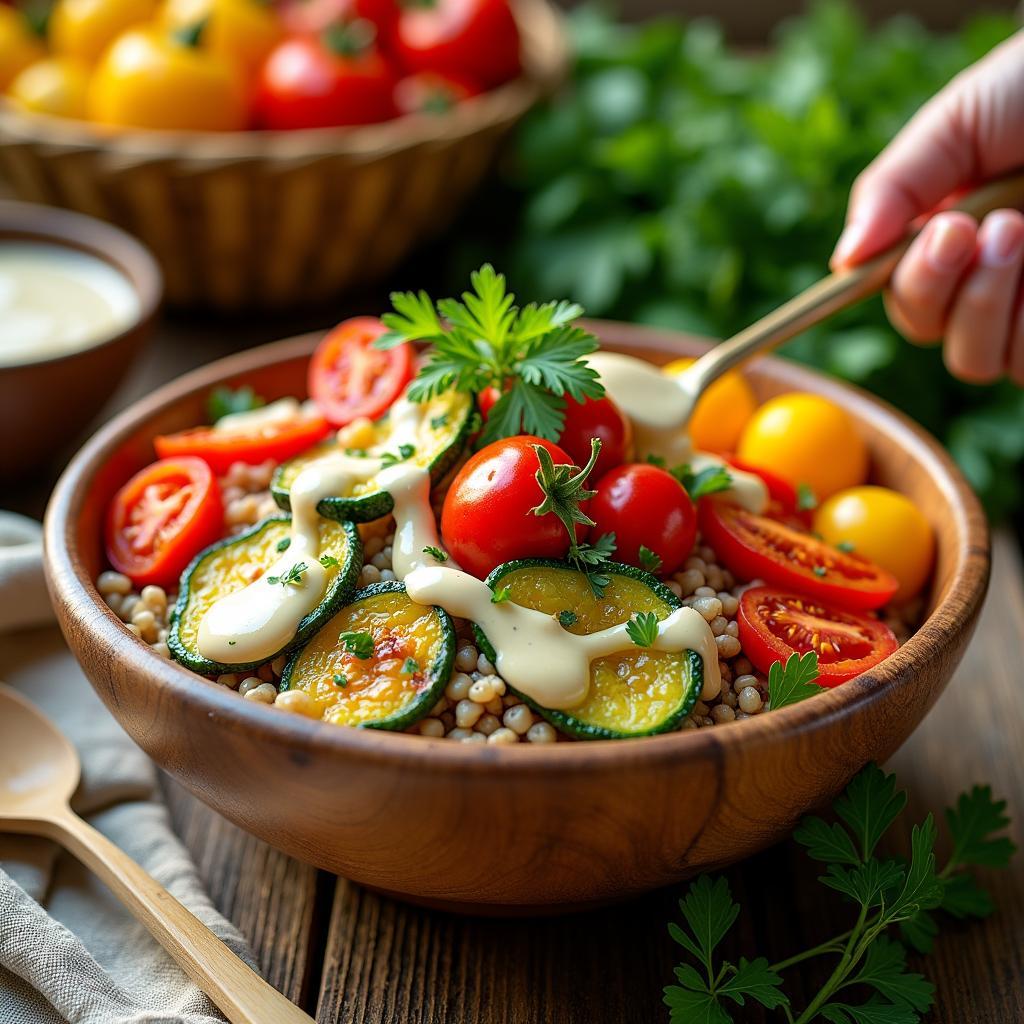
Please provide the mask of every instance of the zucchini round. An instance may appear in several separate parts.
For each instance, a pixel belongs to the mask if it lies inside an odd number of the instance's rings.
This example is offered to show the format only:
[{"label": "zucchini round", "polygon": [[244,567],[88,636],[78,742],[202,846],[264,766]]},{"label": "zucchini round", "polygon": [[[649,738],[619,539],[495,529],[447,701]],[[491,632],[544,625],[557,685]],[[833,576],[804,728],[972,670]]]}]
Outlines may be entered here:
[{"label": "zucchini round", "polygon": [[[407,461],[429,469],[432,481],[437,482],[455,464],[468,441],[475,404],[472,396],[449,390],[425,403],[423,418],[414,452]],[[368,522],[390,514],[394,506],[392,495],[379,486],[375,477],[354,486],[349,494],[328,497],[319,502],[317,510],[321,516],[339,521]],[[271,483],[271,492],[278,505],[286,510],[290,510],[290,489],[296,477],[309,464],[339,448],[336,439],[331,439],[284,463],[276,470]],[[379,456],[393,450],[389,420],[386,416],[373,424],[376,440],[367,450],[369,455]]]},{"label": "zucchini round", "polygon": [[179,596],[172,614],[167,644],[174,659],[196,672],[206,675],[243,671],[254,668],[288,652],[311,636],[356,590],[362,566],[362,544],[356,525],[323,520],[319,524],[322,554],[334,556],[339,564],[326,569],[328,584],[324,596],[316,608],[301,620],[294,639],[273,655],[255,662],[224,663],[211,661],[199,653],[197,640],[200,623],[208,610],[217,600],[246,586],[270,567],[279,558],[290,538],[291,516],[281,515],[267,518],[241,534],[216,543],[199,554],[182,574]]},{"label": "zucchini round", "polygon": [[[561,731],[581,739],[623,739],[657,734],[678,728],[695,705],[703,685],[703,660],[695,650],[673,653],[632,646],[622,651],[592,661],[589,693],[583,705],[567,711],[544,708],[521,692],[519,696]],[[652,612],[661,620],[683,605],[677,596],[651,574],[632,566],[612,562],[601,570],[611,578],[602,598],[595,597],[584,574],[566,562],[525,558],[500,565],[485,580],[491,588],[508,587],[511,602],[561,617],[563,626],[571,634],[589,634],[627,621],[639,612]],[[497,654],[481,630],[473,625],[479,647],[493,664]]]},{"label": "zucchini round", "polygon": [[[450,678],[456,651],[456,633],[451,619],[443,609],[416,604],[407,595],[403,583],[389,580],[363,588],[291,658],[281,679],[280,690],[301,689],[310,695],[320,711],[319,717],[331,724],[401,731],[425,716],[437,704]],[[339,639],[343,633],[372,635],[373,653],[362,659]]]}]

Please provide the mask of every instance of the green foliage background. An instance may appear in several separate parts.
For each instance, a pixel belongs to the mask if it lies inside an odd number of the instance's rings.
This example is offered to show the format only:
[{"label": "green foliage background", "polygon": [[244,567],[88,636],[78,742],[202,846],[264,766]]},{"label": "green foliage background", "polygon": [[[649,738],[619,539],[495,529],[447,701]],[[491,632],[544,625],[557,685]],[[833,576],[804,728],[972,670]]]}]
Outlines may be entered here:
[{"label": "green foliage background", "polygon": [[[1010,17],[979,16],[953,36],[932,35],[914,21],[900,18],[869,31],[849,4],[828,0],[781,27],[773,48],[763,55],[743,56],[729,51],[715,23],[668,18],[628,27],[595,6],[576,10],[570,21],[576,56],[572,83],[556,101],[530,116],[518,135],[507,178],[513,212],[498,231],[506,245],[496,244],[492,214],[486,254],[503,268],[524,299],[570,298],[582,303],[590,314],[638,321],[726,337],[821,276],[843,221],[848,191],[855,177],[928,96],[1016,29]],[[888,324],[879,299],[862,305],[787,345],[786,354],[863,385],[897,405],[944,439],[996,518],[1021,508],[1024,498],[1024,394],[1007,382],[990,389],[959,384],[945,372],[938,349],[920,349],[903,342]],[[465,262],[481,255],[471,246],[460,254]]]}]

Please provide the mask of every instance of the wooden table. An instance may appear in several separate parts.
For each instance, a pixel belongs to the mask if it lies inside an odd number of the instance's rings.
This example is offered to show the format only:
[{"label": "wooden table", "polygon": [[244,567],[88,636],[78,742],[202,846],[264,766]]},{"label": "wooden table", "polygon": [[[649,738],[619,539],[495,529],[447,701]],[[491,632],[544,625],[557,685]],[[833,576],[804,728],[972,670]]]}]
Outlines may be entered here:
[{"label": "wooden table", "polygon": [[[682,890],[663,891],[614,909],[557,919],[515,921],[459,918],[397,904],[286,857],[235,828],[168,780],[165,788],[176,828],[191,851],[216,904],[250,939],[269,980],[321,1021],[366,1024],[538,1024],[647,1024],[668,1019],[660,992],[671,981],[678,950],[665,931]],[[976,638],[946,695],[892,763],[910,794],[909,816],[940,810],[974,782],[989,782],[1009,801],[1018,843],[1024,846],[1024,587],[1019,547],[1008,532],[996,536],[992,590]],[[932,1019],[947,1024],[1010,1024],[1024,1019],[1024,855],[1010,869],[989,879],[999,912],[986,922],[946,928],[933,956],[916,965],[937,984],[939,1007]],[[739,953],[780,959],[848,926],[846,911],[813,880],[820,871],[794,844],[784,843],[728,871],[729,882],[744,910],[736,930]],[[188,368],[240,347],[329,323],[345,310],[330,310],[298,322],[239,325],[177,321],[165,326],[111,406],[119,406]],[[0,506],[38,511],[51,481],[43,475],[28,488],[0,494]],[[793,975],[788,990],[796,1004],[807,1001],[798,984],[814,978]],[[382,296],[365,296],[362,310],[382,309]],[[766,1019],[748,1006],[736,1020],[757,1022]]]}]

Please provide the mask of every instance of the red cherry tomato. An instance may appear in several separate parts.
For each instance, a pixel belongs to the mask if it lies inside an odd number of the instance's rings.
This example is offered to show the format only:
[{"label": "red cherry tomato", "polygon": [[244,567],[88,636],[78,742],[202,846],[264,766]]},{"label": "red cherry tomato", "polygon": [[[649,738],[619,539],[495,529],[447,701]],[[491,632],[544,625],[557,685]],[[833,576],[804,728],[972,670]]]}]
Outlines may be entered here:
[{"label": "red cherry tomato", "polygon": [[797,491],[790,483],[771,471],[753,465],[733,455],[725,456],[725,462],[737,469],[758,476],[766,485],[769,497],[769,502],[764,514],[770,517],[799,528],[810,529],[813,517],[813,510],[800,510]]},{"label": "red cherry tomato", "polygon": [[586,399],[581,403],[571,398],[566,399],[565,423],[558,443],[573,459],[578,466],[585,466],[591,455],[591,439],[596,437],[602,444],[597,463],[590,477],[590,481],[599,481],[607,472],[623,463],[631,453],[632,441],[632,425],[608,395],[595,399]]},{"label": "red cherry tomato", "polygon": [[819,685],[833,687],[873,667],[898,648],[898,642],[891,630],[877,619],[836,607],[799,593],[776,590],[769,587],[754,587],[745,591],[740,601],[738,616],[739,639],[744,653],[761,672],[767,673],[774,662],[785,663],[793,653],[804,654],[814,650],[818,657]]},{"label": "red cherry tomato", "polygon": [[387,330],[379,320],[369,317],[357,317],[342,322],[320,342],[311,359],[308,370],[308,392],[333,427],[341,427],[360,417],[379,418],[404,390],[414,374],[414,351],[412,345],[405,343],[384,351],[374,348],[372,343]]},{"label": "red cherry tomato", "polygon": [[435,0],[431,5],[410,4],[401,9],[395,29],[394,48],[403,66],[412,72],[432,70],[452,74],[467,74],[486,88],[490,88],[517,77],[521,70],[519,33],[507,0]]},{"label": "red cherry tomato", "polygon": [[328,435],[330,428],[322,415],[297,415],[294,419],[270,422],[250,432],[227,432],[205,427],[159,436],[154,439],[154,446],[159,457],[163,459],[181,456],[193,456],[203,459],[217,475],[224,475],[235,462],[257,465],[267,461],[282,462],[304,451]]},{"label": "red cherry tomato", "polygon": [[401,78],[395,88],[395,104],[400,114],[415,114],[419,113],[438,114],[447,112],[459,103],[481,92],[480,86],[466,76],[425,71]]},{"label": "red cherry tomato", "polygon": [[478,408],[484,420],[486,420],[491,410],[501,396],[499,389],[493,386],[489,386],[479,393],[477,398]]},{"label": "red cherry tomato", "polygon": [[730,571],[739,578],[748,580],[758,578],[781,587],[796,589],[830,604],[858,611],[882,607],[899,589],[895,576],[865,560],[842,552],[805,533],[777,521],[715,499],[703,499],[699,504],[698,516],[703,537]]},{"label": "red cherry tomato", "polygon": [[536,477],[540,462],[533,446],[539,444],[548,450],[555,464],[572,464],[572,458],[556,445],[528,434],[497,441],[483,448],[468,460],[456,476],[445,498],[441,518],[441,531],[445,545],[462,568],[481,579],[499,564],[519,558],[564,558],[570,546],[568,532],[553,512],[535,516],[531,510],[545,499]]},{"label": "red cherry tomato", "polygon": [[306,35],[318,33],[340,21],[355,18],[366,18],[378,28],[378,38],[383,44],[390,34],[398,15],[398,8],[394,0],[287,0],[280,8],[281,19],[289,35]]},{"label": "red cherry tomato", "polygon": [[590,538],[596,538],[605,533],[614,532],[616,540],[615,558],[619,561],[647,568],[640,556],[640,547],[644,546],[662,561],[656,571],[664,576],[678,570],[693,549],[697,525],[695,509],[687,493],[676,478],[663,469],[649,464],[627,464],[614,469],[599,479],[588,513],[596,523],[590,530]]},{"label": "red cherry tomato", "polygon": [[358,19],[329,29],[316,36],[287,38],[272,51],[261,70],[256,92],[255,113],[257,124],[261,128],[283,130],[375,123],[397,116],[393,96],[395,76],[373,41],[375,31],[368,21]]},{"label": "red cherry tomato", "polygon": [[208,464],[195,456],[159,460],[139,471],[115,495],[108,510],[105,539],[108,559],[113,568],[129,577],[137,588],[152,584],[170,589],[175,587],[182,572],[196,554],[220,538],[223,528],[223,510],[219,487]]}]

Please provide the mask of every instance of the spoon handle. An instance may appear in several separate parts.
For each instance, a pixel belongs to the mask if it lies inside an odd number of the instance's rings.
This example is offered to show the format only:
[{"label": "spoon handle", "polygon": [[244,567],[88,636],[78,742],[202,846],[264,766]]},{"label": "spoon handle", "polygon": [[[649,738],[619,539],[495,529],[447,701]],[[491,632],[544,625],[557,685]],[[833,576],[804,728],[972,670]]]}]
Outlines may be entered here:
[{"label": "spoon handle", "polygon": [[57,833],[54,837],[100,878],[146,927],[191,979],[234,1024],[313,1024],[312,1018],[293,1004],[242,961],[206,926],[116,845],[68,809],[51,819]]},{"label": "spoon handle", "polygon": [[[750,326],[713,348],[685,371],[687,390],[692,394],[700,394],[717,378],[756,352],[773,348],[849,306],[881,290],[887,283],[898,263],[927,221],[923,220],[910,227],[905,236],[891,247],[862,264],[830,274]],[[1024,206],[1024,171],[993,180],[964,195],[952,208],[968,213],[978,220],[996,209]]]}]

